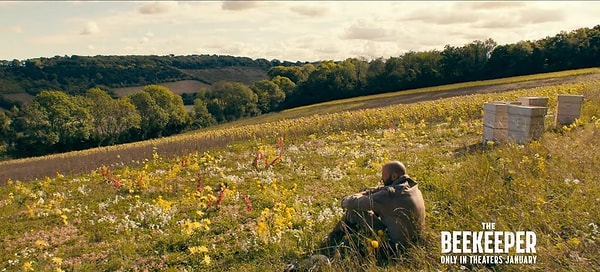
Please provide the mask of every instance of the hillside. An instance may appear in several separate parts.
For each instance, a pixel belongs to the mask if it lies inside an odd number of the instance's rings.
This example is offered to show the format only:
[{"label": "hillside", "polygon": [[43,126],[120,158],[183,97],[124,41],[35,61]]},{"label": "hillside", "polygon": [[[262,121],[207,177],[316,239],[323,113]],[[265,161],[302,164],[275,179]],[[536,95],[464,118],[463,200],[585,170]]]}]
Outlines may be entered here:
[{"label": "hillside", "polygon": [[[494,93],[474,94],[409,104],[393,104],[385,107],[316,115],[267,123],[216,128],[157,140],[28,160],[40,166],[54,166],[54,172],[46,178],[27,182],[14,181],[0,188],[0,228],[2,254],[0,260],[6,271],[122,271],[282,271],[286,264],[319,251],[323,239],[344,213],[339,204],[342,197],[378,185],[382,163],[398,159],[406,164],[409,175],[418,182],[424,198],[427,214],[421,239],[405,253],[390,259],[383,258],[381,250],[388,247],[385,231],[344,237],[341,252],[324,271],[595,271],[600,269],[599,222],[600,210],[596,209],[600,192],[600,156],[594,143],[600,142],[600,79],[584,81]],[[482,104],[488,101],[510,101],[522,96],[549,96],[545,134],[538,140],[523,144],[481,144]],[[536,235],[535,252],[524,254],[517,251],[471,255],[503,258],[503,263],[444,263],[440,236],[446,231],[482,231],[482,222],[493,222],[498,232],[527,231]],[[580,120],[569,126],[553,127],[557,94],[582,94],[585,98]],[[513,257],[535,257],[535,262],[524,264],[506,263]],[[73,173],[61,172],[62,166],[69,166]]]},{"label": "hillside", "polygon": [[0,61],[0,102],[0,107],[9,108],[15,103],[28,102],[38,93],[43,90],[59,90],[72,94],[82,94],[87,90],[94,87],[99,87],[119,93],[129,93],[141,86],[152,84],[166,84],[182,88],[178,92],[192,93],[197,91],[196,87],[204,87],[221,80],[248,83],[258,79],[264,79],[268,70],[274,65],[295,65],[295,63],[285,61],[258,59],[254,60],[246,57],[239,57],[215,55],[162,56],[57,56],[50,58],[37,58],[24,60]]},{"label": "hillside", "polygon": [[[223,67],[219,68],[195,69],[182,69],[181,71],[186,74],[190,75],[193,80],[184,80],[172,82],[166,82],[157,84],[168,88],[176,94],[190,94],[195,93],[202,88],[210,89],[211,85],[220,81],[241,82],[248,85],[253,82],[269,78],[267,77],[267,71],[258,68],[246,67]],[[122,97],[133,93],[142,89],[146,85],[138,85],[140,86],[135,86],[119,88],[113,88],[112,91],[117,97]]]},{"label": "hillside", "polygon": [[[500,84],[482,85],[475,87],[453,87],[456,85],[439,86],[437,91],[424,90],[415,92],[407,91],[335,101],[287,110],[282,112],[259,116],[217,126],[182,135],[110,147],[106,147],[27,159],[22,159],[0,162],[0,184],[5,183],[7,179],[20,180],[40,179],[46,176],[51,176],[58,172],[66,174],[91,171],[101,165],[112,165],[124,161],[140,161],[150,157],[156,150],[163,156],[172,156],[191,149],[208,149],[226,145],[235,140],[243,140],[248,138],[232,135],[208,141],[200,140],[194,141],[193,147],[179,144],[186,141],[181,139],[193,138],[206,132],[240,128],[251,125],[272,123],[320,114],[327,115],[350,110],[354,111],[435,100],[443,98],[479,94],[491,94],[537,87],[552,86],[563,84],[592,81],[600,78],[600,72],[592,69],[589,74],[571,76],[567,75],[553,78],[539,79]],[[517,79],[511,80],[524,80],[528,78]],[[85,164],[78,163],[85,160]]]}]

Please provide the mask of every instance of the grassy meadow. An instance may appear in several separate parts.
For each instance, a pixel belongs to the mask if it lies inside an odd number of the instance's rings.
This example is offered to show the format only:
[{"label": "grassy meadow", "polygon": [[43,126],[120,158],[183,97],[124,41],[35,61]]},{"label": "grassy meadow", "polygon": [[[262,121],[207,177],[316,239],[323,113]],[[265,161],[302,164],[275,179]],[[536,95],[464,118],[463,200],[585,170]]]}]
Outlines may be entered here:
[{"label": "grassy meadow", "polygon": [[[94,170],[70,174],[57,172],[40,181],[10,180],[0,190],[0,233],[3,252],[0,256],[0,271],[282,271],[287,263],[318,251],[320,243],[343,213],[340,203],[344,196],[379,184],[381,164],[391,160],[400,160],[407,166],[409,175],[419,182],[427,210],[426,223],[422,241],[389,263],[381,264],[371,241],[382,237],[364,237],[348,248],[348,255],[334,259],[327,271],[447,271],[467,270],[484,271],[586,271],[600,269],[600,212],[597,208],[600,204],[600,80],[491,94],[479,94],[418,103],[277,120],[272,122],[203,131],[203,139],[193,138],[193,134],[178,136],[180,154],[171,156],[160,155],[161,147],[152,149],[144,159],[131,159],[123,153],[122,162],[93,165]],[[529,265],[505,264],[489,266],[441,264],[440,231],[481,230],[481,222],[495,222],[499,231],[535,231],[537,263]],[[549,96],[549,106],[545,132],[541,139],[523,145],[482,143],[482,106],[484,102],[516,100],[520,96]],[[553,127],[556,94],[583,94],[585,98],[581,118],[571,126]]]}]

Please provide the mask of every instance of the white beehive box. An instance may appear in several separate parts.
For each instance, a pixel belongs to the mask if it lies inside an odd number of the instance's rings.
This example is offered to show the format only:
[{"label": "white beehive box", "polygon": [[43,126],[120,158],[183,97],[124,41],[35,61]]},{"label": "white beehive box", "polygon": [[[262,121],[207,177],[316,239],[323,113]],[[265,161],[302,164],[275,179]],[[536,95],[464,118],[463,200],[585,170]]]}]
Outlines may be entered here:
[{"label": "white beehive box", "polygon": [[548,107],[516,105],[508,105],[507,108],[509,120],[508,131],[508,138],[520,144],[533,140],[539,139],[543,134],[545,129],[544,126],[544,119]]},{"label": "white beehive box", "polygon": [[559,94],[557,97],[557,107],[555,121],[555,126],[566,125],[573,123],[576,119],[580,117],[581,109],[584,99],[583,95],[568,95]]},{"label": "white beehive box", "polygon": [[547,107],[549,99],[548,97],[520,97],[519,96],[518,101],[521,102],[521,105],[528,106],[532,106]]},{"label": "white beehive box", "polygon": [[509,122],[507,106],[509,104],[519,104],[522,102],[508,101],[496,101],[492,102],[484,103],[483,107],[484,111],[483,124],[483,142],[491,141],[500,142],[504,142],[507,140],[508,132],[508,122]]}]

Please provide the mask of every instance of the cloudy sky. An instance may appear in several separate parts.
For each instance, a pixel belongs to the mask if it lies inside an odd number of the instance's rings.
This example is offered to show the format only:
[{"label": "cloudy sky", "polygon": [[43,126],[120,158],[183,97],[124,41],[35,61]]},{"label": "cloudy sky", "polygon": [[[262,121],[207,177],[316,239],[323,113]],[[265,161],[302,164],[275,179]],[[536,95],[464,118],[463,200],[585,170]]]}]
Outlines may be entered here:
[{"label": "cloudy sky", "polygon": [[255,1],[181,1],[177,2],[123,1],[98,2],[78,1],[18,1],[12,2],[0,1],[0,59],[7,60],[72,55],[168,55],[215,54],[295,61],[342,60],[351,57],[375,58],[397,56],[409,51],[443,50],[444,45],[461,46],[475,40],[493,39],[499,44],[514,43],[521,40],[534,40],[583,27],[592,27],[600,23],[600,2],[587,1],[575,2],[528,1],[524,2],[507,1],[457,2],[413,1]]}]

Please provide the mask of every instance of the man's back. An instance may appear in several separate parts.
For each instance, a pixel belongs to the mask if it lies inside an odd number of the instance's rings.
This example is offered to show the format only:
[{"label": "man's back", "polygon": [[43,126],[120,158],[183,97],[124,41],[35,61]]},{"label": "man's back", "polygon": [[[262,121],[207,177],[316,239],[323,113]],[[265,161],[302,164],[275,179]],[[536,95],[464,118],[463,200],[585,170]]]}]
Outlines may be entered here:
[{"label": "man's back", "polygon": [[388,235],[393,243],[398,243],[402,246],[406,246],[418,236],[424,224],[425,214],[424,200],[416,182],[405,175],[394,181],[391,185],[385,186],[373,192],[365,194],[357,194],[344,199],[342,205],[344,208],[362,211],[372,210],[380,219],[387,228]]},{"label": "man's back", "polygon": [[391,185],[395,192],[391,192],[386,205],[383,205],[380,217],[382,221],[388,228],[388,234],[391,240],[403,246],[407,246],[411,242],[415,240],[424,226],[425,214],[424,200],[416,182],[407,177],[402,183],[395,185]]}]

